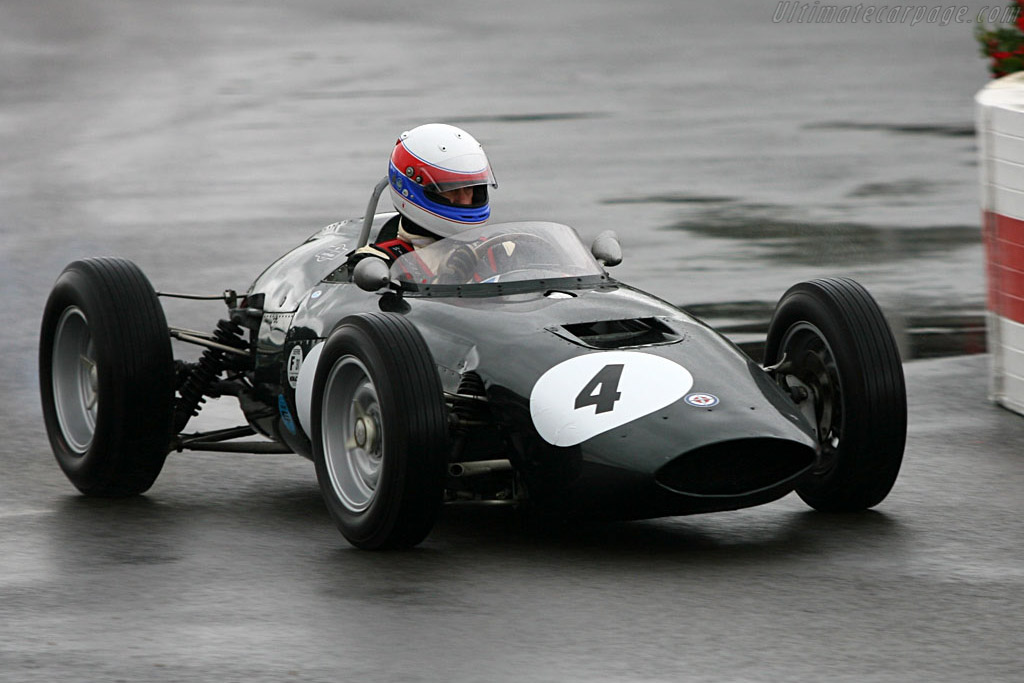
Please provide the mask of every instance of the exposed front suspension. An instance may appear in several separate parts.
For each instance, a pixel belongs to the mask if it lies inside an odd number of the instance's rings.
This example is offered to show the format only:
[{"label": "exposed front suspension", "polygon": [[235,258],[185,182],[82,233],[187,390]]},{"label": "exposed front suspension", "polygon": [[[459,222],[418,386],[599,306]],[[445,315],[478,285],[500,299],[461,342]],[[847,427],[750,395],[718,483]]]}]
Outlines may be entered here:
[{"label": "exposed front suspension", "polygon": [[192,417],[198,414],[214,383],[225,369],[247,370],[251,368],[252,362],[247,350],[248,344],[243,337],[243,328],[235,322],[221,319],[218,323],[214,334],[204,340],[209,343],[196,342],[206,347],[198,362],[185,367],[183,380],[180,384],[174,412],[174,433],[180,433]]}]

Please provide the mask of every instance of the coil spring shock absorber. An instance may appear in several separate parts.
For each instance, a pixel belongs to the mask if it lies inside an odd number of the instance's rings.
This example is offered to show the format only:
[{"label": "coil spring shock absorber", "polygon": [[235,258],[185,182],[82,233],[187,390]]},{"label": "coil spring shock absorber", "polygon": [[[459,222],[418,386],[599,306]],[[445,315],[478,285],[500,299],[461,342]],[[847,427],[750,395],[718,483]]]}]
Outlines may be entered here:
[{"label": "coil spring shock absorber", "polygon": [[[176,402],[174,420],[175,434],[181,431],[192,417],[198,414],[211,386],[228,364],[225,351],[207,346],[198,362],[189,373],[187,378],[179,389],[180,397]],[[246,349],[246,343],[242,336],[242,327],[235,322],[223,319],[218,322],[213,337],[217,343],[242,350]]]}]

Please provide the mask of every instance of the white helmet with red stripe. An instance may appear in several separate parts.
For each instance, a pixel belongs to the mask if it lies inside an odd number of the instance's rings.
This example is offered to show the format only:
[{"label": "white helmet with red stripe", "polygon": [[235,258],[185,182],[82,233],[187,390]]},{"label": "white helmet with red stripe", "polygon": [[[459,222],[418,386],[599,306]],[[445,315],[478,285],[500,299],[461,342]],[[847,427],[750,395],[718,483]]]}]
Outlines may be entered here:
[{"label": "white helmet with red stripe", "polygon": [[[391,156],[388,176],[392,200],[397,210],[415,224],[440,237],[447,237],[467,228],[483,224],[489,217],[488,186],[497,187],[486,156],[479,142],[468,133],[452,125],[433,123],[419,126],[401,134]],[[471,195],[452,192],[463,188],[472,188]]]}]

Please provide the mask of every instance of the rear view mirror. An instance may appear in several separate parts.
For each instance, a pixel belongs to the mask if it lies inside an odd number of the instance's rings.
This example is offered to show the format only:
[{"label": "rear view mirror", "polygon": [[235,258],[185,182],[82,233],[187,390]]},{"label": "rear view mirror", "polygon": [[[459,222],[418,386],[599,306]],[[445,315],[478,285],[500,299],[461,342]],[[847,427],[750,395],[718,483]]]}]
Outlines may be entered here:
[{"label": "rear view mirror", "polygon": [[357,262],[353,271],[353,280],[360,289],[371,292],[375,292],[389,284],[390,278],[389,266],[380,258],[373,256],[368,256]]},{"label": "rear view mirror", "polygon": [[612,267],[622,262],[622,250],[615,231],[608,230],[598,235],[592,244],[591,252],[595,259],[605,267]]}]

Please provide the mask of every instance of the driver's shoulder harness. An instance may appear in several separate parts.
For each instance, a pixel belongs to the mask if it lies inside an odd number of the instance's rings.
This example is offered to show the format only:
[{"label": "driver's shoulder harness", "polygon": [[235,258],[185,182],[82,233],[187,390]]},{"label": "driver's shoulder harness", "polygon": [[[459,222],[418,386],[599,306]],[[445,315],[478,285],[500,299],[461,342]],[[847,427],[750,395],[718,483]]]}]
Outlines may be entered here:
[{"label": "driver's shoulder harness", "polygon": [[359,248],[354,252],[353,257],[357,259],[371,255],[386,259],[390,264],[403,255],[414,250],[414,245],[399,236],[400,216],[395,216],[386,222],[382,227],[375,242]]}]

